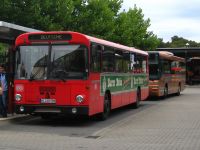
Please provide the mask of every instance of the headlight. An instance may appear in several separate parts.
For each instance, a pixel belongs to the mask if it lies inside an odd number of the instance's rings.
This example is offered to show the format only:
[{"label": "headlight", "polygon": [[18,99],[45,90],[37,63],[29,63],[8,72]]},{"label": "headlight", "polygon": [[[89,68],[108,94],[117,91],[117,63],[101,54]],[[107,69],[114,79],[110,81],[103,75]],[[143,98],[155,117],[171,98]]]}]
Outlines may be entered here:
[{"label": "headlight", "polygon": [[20,111],[23,112],[24,112],[24,107],[22,106],[20,106]]},{"label": "headlight", "polygon": [[76,100],[78,103],[82,103],[84,101],[84,97],[82,95],[78,95],[77,97],[76,95]]},{"label": "headlight", "polygon": [[18,101],[20,101],[22,98],[21,94],[16,94],[15,96],[15,100]]}]

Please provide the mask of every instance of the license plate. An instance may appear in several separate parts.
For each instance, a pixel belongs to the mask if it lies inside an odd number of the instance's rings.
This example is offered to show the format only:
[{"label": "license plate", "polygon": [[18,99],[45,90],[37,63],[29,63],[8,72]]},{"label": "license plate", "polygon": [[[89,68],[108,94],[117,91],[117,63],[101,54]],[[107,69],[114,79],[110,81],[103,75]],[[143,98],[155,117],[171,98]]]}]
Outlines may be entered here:
[{"label": "license plate", "polygon": [[41,99],[41,103],[44,104],[55,104],[56,103],[56,99]]}]

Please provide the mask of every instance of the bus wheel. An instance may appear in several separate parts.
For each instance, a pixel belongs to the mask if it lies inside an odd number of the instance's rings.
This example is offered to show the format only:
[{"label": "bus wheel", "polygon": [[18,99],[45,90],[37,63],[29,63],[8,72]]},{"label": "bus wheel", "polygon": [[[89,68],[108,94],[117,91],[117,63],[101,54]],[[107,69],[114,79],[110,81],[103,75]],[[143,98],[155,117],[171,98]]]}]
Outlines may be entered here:
[{"label": "bus wheel", "polygon": [[49,120],[53,117],[49,114],[41,114],[41,118],[45,120]]},{"label": "bus wheel", "polygon": [[164,90],[163,99],[167,97],[168,95],[168,87],[166,86],[165,85]]},{"label": "bus wheel", "polygon": [[139,108],[140,103],[141,99],[141,94],[140,89],[137,89],[136,101],[133,105],[134,110],[135,109]]},{"label": "bus wheel", "polygon": [[104,109],[102,113],[100,114],[99,115],[99,120],[103,121],[107,119],[110,113],[111,107],[110,99],[109,98],[108,94],[105,94],[104,99]]},{"label": "bus wheel", "polygon": [[181,89],[181,85],[179,84],[177,93],[175,94],[178,96],[180,96]]}]

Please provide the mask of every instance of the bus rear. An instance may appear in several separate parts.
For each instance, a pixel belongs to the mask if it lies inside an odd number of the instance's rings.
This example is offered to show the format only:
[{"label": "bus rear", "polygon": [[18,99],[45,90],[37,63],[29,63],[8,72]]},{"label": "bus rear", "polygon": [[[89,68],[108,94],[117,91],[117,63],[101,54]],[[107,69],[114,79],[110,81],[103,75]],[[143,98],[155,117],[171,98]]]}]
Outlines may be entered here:
[{"label": "bus rear", "polygon": [[16,109],[16,113],[27,114],[37,114],[43,117],[54,114],[67,114],[90,115],[89,109],[88,92],[88,52],[89,42],[85,36],[78,33],[70,32],[43,32],[39,33],[27,33],[20,36],[16,39],[16,46],[15,75],[14,88]]}]

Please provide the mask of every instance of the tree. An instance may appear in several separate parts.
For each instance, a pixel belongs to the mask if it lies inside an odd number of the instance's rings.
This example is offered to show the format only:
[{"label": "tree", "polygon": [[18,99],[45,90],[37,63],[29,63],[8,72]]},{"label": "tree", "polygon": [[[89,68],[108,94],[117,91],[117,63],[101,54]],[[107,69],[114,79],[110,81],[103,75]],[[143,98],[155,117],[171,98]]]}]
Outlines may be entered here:
[{"label": "tree", "polygon": [[6,52],[7,48],[8,50],[8,45],[3,43],[0,43],[0,54]]},{"label": "tree", "polygon": [[85,1],[77,0],[73,3],[75,4],[74,10],[72,14],[73,15],[72,20],[71,27],[70,25],[66,27],[66,28],[83,33],[102,38],[107,39],[109,39],[112,34],[113,34],[114,26],[114,18],[119,10],[121,6],[122,1],[120,0],[103,0],[105,1],[99,0],[89,0]]},{"label": "tree", "polygon": [[58,30],[66,30],[77,31],[89,35],[101,38],[122,44],[139,48],[150,49],[154,49],[159,42],[157,36],[147,30],[150,25],[150,19],[145,20],[141,9],[135,6],[127,12],[120,12],[123,0],[55,0],[57,1],[51,0],[2,0],[0,7],[0,18],[5,21],[36,29],[45,31]]},{"label": "tree", "polygon": [[[50,0],[4,0],[1,2],[0,9],[0,18],[5,21],[18,24],[24,26],[34,28],[41,30],[62,30],[64,25],[68,23],[70,21],[71,17],[71,13],[73,9],[72,1],[70,0],[58,0],[54,1]],[[7,15],[10,14],[12,15]]]},{"label": "tree", "polygon": [[161,39],[158,39],[156,35],[154,34],[152,33],[154,32],[148,32],[141,42],[142,43],[138,46],[143,50],[147,50],[146,51],[152,50],[156,50],[157,46],[161,43]]},{"label": "tree", "polygon": [[[119,43],[133,47],[135,47],[143,49],[143,48],[148,49],[155,49],[159,43],[159,39],[158,41],[157,36],[154,35],[153,32],[148,32],[147,30],[150,25],[150,19],[145,20],[142,11],[142,9],[136,7],[136,4],[133,9],[129,9],[129,11],[127,12],[121,12],[117,18],[116,19],[116,26],[113,38],[113,40]],[[146,45],[144,44],[148,44],[148,46]]]},{"label": "tree", "polygon": [[186,43],[188,43],[190,47],[200,47],[200,43],[197,43],[197,42],[185,39],[183,37],[179,37],[176,35],[171,38],[171,42],[168,42],[164,43],[163,41],[162,45],[159,45],[160,48],[167,48],[165,47],[173,48],[186,47]]}]

